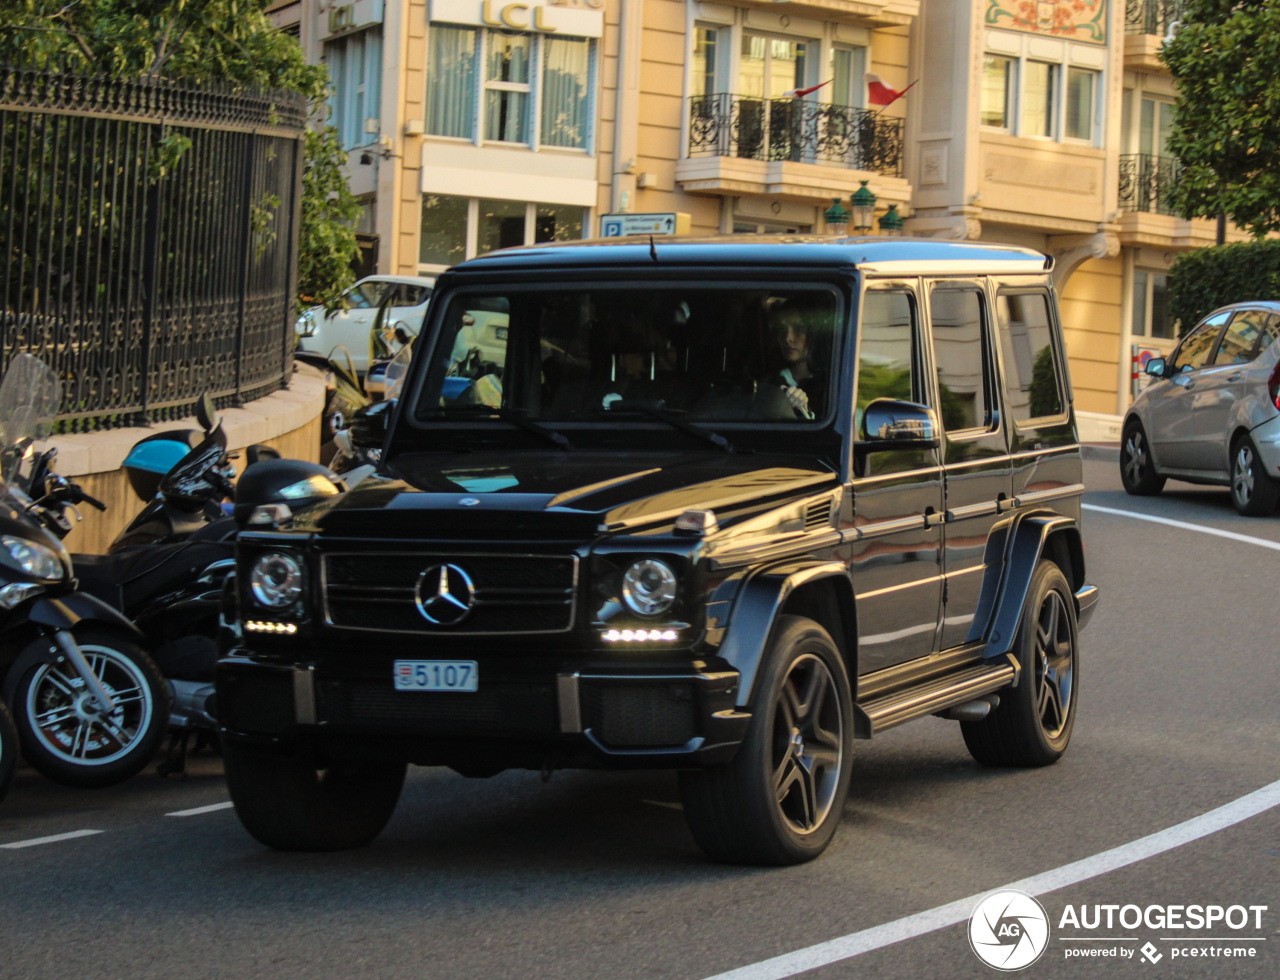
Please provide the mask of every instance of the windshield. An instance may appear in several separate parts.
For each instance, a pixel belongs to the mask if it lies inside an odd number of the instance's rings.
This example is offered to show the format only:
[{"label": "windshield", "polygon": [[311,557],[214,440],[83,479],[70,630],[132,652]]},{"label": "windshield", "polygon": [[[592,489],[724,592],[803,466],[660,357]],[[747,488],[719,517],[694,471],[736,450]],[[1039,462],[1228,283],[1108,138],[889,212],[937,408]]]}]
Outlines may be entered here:
[{"label": "windshield", "polygon": [[540,421],[597,421],[622,418],[651,419],[656,410],[693,421],[818,424],[829,416],[843,321],[841,299],[835,288],[815,283],[780,288],[740,284],[729,286],[625,286],[532,288],[454,293],[442,320],[430,367],[414,409],[419,420],[484,415],[484,409],[506,409]]},{"label": "windshield", "polygon": [[24,452],[31,443],[47,438],[51,432],[60,401],[60,387],[58,379],[51,369],[36,357],[23,353],[13,357],[0,385],[0,454],[3,460],[2,473],[5,483],[12,483],[21,464]]}]

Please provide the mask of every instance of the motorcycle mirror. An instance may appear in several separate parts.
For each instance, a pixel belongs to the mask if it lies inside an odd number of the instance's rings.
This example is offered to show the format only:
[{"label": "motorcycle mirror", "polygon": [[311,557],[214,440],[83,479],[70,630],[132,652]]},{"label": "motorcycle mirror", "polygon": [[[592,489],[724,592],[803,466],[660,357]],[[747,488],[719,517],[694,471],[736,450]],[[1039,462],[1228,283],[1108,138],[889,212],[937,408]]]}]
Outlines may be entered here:
[{"label": "motorcycle mirror", "polygon": [[205,392],[195,404],[195,415],[198,421],[206,432],[210,432],[219,424],[220,420],[215,404],[209,393]]}]

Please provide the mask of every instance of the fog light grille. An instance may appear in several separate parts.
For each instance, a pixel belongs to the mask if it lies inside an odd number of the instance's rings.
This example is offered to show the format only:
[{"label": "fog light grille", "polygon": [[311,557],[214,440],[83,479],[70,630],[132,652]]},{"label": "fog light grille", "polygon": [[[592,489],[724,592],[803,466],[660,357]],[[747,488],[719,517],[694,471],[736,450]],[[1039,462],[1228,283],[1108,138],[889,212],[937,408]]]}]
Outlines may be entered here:
[{"label": "fog light grille", "polygon": [[692,686],[684,683],[663,682],[614,684],[583,682],[584,724],[606,745],[619,748],[670,747],[683,745],[696,735],[696,711]]}]

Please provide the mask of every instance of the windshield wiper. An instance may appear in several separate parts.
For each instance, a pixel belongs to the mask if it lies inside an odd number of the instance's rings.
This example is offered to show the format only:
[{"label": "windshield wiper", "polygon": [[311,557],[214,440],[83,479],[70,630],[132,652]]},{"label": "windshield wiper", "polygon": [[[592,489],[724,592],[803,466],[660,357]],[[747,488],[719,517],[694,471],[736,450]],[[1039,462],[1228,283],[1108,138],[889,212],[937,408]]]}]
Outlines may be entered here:
[{"label": "windshield wiper", "polygon": [[505,406],[497,407],[482,405],[471,405],[467,406],[452,406],[445,415],[446,419],[456,413],[494,417],[506,421],[524,430],[539,436],[565,450],[572,450],[576,448],[564,434],[542,425],[529,418],[522,412]]},{"label": "windshield wiper", "polygon": [[717,447],[727,453],[734,453],[733,445],[723,436],[709,429],[685,420],[674,412],[642,404],[629,403],[625,408],[614,410],[602,410],[596,415],[618,415],[630,413],[641,414],[665,423],[676,429]]}]

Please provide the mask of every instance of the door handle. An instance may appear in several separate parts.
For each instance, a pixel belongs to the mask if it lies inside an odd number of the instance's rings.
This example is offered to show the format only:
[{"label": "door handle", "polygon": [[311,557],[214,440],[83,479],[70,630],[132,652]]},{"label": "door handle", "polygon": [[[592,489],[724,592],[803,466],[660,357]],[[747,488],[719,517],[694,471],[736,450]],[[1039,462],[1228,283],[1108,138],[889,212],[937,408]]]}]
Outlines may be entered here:
[{"label": "door handle", "polygon": [[946,522],[945,513],[937,512],[934,508],[930,507],[926,509],[924,516],[926,528],[938,526]]},{"label": "door handle", "polygon": [[1227,382],[1235,382],[1241,380],[1243,377],[1243,372],[1235,372],[1227,377]]}]

